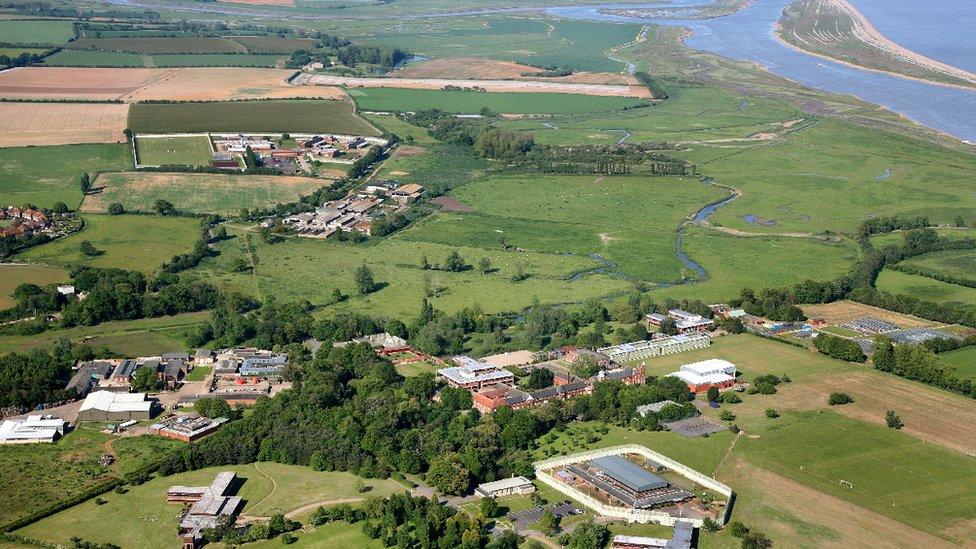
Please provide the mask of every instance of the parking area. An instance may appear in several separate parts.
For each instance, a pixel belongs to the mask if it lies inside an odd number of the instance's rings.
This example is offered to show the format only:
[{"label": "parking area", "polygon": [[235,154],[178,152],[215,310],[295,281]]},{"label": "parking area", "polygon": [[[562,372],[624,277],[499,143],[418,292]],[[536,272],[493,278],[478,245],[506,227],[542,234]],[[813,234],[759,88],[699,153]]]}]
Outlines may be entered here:
[{"label": "parking area", "polygon": [[[506,516],[514,525],[516,531],[521,531],[527,529],[530,525],[539,521],[546,507],[540,506],[534,508],[512,513]],[[549,506],[554,516],[558,518],[575,515],[582,514],[583,510],[568,502],[563,502]]]}]

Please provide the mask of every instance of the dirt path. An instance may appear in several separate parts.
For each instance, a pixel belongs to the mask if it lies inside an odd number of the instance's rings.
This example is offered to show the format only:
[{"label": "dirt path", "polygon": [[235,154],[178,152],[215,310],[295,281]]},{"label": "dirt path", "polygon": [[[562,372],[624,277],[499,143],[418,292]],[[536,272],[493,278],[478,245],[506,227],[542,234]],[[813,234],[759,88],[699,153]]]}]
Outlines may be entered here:
[{"label": "dirt path", "polygon": [[257,507],[272,496],[276,492],[277,488],[277,484],[273,477],[269,475],[262,470],[257,463],[254,463],[253,466],[260,474],[264,476],[271,481],[272,485],[272,490],[263,498],[249,507],[249,510],[252,510]]}]

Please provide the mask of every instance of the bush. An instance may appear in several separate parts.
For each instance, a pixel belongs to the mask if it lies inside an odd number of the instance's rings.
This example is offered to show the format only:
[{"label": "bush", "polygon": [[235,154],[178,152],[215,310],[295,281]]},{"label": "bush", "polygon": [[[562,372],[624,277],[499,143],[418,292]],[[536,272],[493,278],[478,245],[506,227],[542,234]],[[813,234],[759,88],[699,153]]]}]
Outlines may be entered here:
[{"label": "bush", "polygon": [[853,400],[848,394],[835,392],[829,395],[828,402],[830,406],[839,405],[843,405],[848,404],[853,402]]},{"label": "bush", "polygon": [[733,537],[742,538],[746,536],[749,532],[749,528],[742,523],[738,521],[734,521],[729,524],[729,529],[730,533]]},{"label": "bush", "polygon": [[722,394],[719,400],[722,404],[734,404],[741,403],[742,401],[741,397],[736,393],[732,391],[727,391]]},{"label": "bush", "polygon": [[892,410],[888,410],[886,414],[886,424],[889,428],[896,429],[901,429],[904,425],[899,416]]},{"label": "bush", "polygon": [[108,208],[108,213],[112,215],[120,215],[125,213],[124,206],[120,203],[111,203]]},{"label": "bush", "polygon": [[769,408],[768,407],[765,411],[765,415],[766,417],[772,419],[780,417],[778,413],[775,409]]},{"label": "bush", "polygon": [[720,419],[724,421],[731,421],[735,420],[736,416],[731,411],[727,410],[722,410],[722,411],[719,416]]}]

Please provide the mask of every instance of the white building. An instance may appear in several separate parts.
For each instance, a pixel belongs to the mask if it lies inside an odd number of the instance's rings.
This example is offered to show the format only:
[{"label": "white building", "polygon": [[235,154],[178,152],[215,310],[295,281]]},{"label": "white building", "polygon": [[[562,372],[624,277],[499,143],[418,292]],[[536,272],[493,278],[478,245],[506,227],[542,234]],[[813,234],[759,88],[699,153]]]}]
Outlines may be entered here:
[{"label": "white building", "polygon": [[514,376],[511,372],[498,368],[493,364],[465,356],[457,356],[452,359],[458,366],[438,370],[438,374],[451,386],[472,390],[476,390],[488,386],[514,382]]},{"label": "white building", "polygon": [[711,337],[706,333],[693,333],[621,344],[609,347],[598,349],[597,352],[606,356],[611,360],[617,362],[629,362],[651,357],[672,354],[685,351],[708,347],[711,343]]},{"label": "white building", "polygon": [[112,421],[147,420],[151,418],[154,402],[146,399],[146,393],[124,393],[108,391],[98,391],[89,394],[79,409],[78,421]]},{"label": "white building", "polygon": [[498,497],[515,494],[523,495],[534,492],[536,489],[534,485],[531,481],[524,477],[519,476],[481,484],[475,489],[475,494],[481,497]]},{"label": "white building", "polygon": [[735,365],[725,360],[719,359],[710,359],[681,366],[678,371],[667,375],[679,378],[687,384],[692,392],[700,392],[707,391],[710,387],[715,386],[722,388],[729,387],[735,383],[736,371]]},{"label": "white building", "polygon": [[25,419],[9,419],[0,423],[0,444],[52,443],[63,436],[66,422],[62,418],[51,415],[30,415]]}]

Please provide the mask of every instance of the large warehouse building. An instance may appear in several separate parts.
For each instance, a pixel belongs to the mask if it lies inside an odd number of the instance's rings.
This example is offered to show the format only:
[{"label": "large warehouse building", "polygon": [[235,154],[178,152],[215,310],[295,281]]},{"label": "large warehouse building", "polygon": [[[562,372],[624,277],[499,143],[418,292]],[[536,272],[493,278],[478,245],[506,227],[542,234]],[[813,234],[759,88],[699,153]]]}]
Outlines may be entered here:
[{"label": "large warehouse building", "polygon": [[611,455],[592,460],[584,464],[570,466],[565,469],[571,476],[594,489],[608,498],[614,504],[636,509],[646,509],[669,503],[679,502],[691,498],[692,494],[672,485],[666,480],[639,466],[621,455]]},{"label": "large warehouse building", "polygon": [[667,375],[679,378],[687,384],[691,392],[695,393],[706,392],[710,387],[727,388],[735,385],[736,369],[734,364],[721,359],[710,359],[681,366],[678,371]]},{"label": "large warehouse building", "polygon": [[113,421],[144,420],[151,419],[154,408],[154,402],[146,399],[146,393],[123,393],[108,391],[98,391],[89,394],[84,401],[79,411],[78,421]]}]

